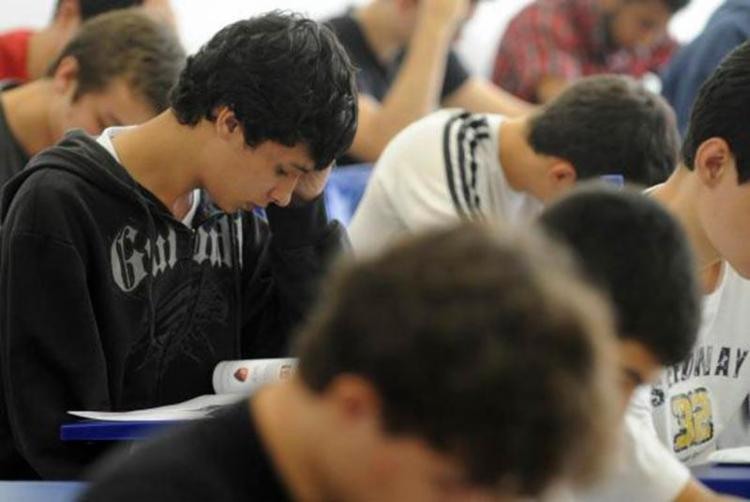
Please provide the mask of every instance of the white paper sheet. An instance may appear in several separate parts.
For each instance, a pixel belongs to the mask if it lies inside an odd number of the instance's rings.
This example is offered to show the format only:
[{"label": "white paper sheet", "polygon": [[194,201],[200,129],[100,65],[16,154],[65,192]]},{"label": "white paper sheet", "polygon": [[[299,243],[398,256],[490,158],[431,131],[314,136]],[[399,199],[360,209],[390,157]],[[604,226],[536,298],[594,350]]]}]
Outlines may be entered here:
[{"label": "white paper sheet", "polygon": [[731,448],[718,450],[711,453],[708,458],[708,462],[719,463],[744,464],[750,464],[750,447],[739,447],[735,448]]},{"label": "white paper sheet", "polygon": [[216,395],[203,395],[184,402],[160,407],[124,412],[71,411],[67,412],[72,415],[87,419],[109,421],[172,421],[191,420],[203,418],[223,407],[235,403],[247,397],[240,394],[218,394]]}]

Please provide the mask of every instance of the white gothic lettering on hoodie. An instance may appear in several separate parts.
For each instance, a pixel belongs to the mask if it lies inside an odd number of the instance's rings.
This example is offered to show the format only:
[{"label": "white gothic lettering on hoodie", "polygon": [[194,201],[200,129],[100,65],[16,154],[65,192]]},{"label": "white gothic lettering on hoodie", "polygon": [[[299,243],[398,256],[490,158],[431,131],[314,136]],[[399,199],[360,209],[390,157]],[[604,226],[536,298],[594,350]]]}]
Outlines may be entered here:
[{"label": "white gothic lettering on hoodie", "polygon": [[[147,276],[157,277],[177,264],[177,236],[174,228],[168,228],[163,232],[157,233],[155,238],[148,236],[141,238],[142,231],[130,225],[125,225],[116,235],[110,247],[110,258],[113,278],[118,287],[124,292],[133,292]],[[194,232],[193,261],[200,264],[208,261],[213,268],[232,267],[232,243],[229,228],[229,217],[222,217],[209,229],[201,227]],[[241,235],[241,224],[238,218],[236,222],[238,235]]]}]

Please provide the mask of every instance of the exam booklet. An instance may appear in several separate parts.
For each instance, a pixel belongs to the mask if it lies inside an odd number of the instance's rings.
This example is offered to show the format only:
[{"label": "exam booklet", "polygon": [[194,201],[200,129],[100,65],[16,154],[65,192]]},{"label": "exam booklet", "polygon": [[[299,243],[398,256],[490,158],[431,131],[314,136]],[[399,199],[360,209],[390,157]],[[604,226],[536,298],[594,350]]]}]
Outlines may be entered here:
[{"label": "exam booklet", "polygon": [[297,360],[293,358],[279,358],[275,359],[263,359],[224,361],[218,364],[214,370],[212,380],[215,394],[200,396],[181,403],[146,409],[123,412],[81,411],[68,411],[69,414],[86,419],[110,421],[172,421],[197,419],[206,417],[222,407],[242,400],[266,384],[290,378],[296,369]]}]

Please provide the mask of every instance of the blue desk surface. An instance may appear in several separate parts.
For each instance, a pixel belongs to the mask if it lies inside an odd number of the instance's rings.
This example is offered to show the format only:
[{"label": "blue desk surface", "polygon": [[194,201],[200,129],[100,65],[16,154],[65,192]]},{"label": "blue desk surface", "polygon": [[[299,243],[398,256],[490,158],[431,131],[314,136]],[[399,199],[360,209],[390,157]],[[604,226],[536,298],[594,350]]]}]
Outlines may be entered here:
[{"label": "blue desk surface", "polygon": [[0,481],[0,500],[4,502],[74,502],[85,486],[85,484],[76,482],[43,482],[39,481],[29,482],[4,482]]},{"label": "blue desk surface", "polygon": [[692,474],[707,486],[715,491],[725,494],[733,495],[745,498],[750,498],[750,465],[728,465],[706,464],[703,465],[691,467]]},{"label": "blue desk surface", "polygon": [[142,440],[181,422],[165,421],[92,421],[86,420],[62,425],[60,431],[60,439],[64,441],[119,441]]}]

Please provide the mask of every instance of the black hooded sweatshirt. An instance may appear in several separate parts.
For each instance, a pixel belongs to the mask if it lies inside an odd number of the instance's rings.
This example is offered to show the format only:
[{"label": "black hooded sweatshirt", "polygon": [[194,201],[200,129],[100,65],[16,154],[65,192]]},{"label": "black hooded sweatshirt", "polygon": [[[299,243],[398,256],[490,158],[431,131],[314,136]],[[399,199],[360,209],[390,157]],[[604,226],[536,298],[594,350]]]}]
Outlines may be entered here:
[{"label": "black hooded sweatshirt", "polygon": [[60,424],[71,421],[65,410],[128,410],[177,402],[211,392],[211,373],[220,360],[254,357],[272,357],[286,354],[287,335],[311,303],[314,287],[330,258],[346,245],[346,234],[337,222],[328,223],[322,196],[305,206],[289,208],[268,207],[266,221],[251,213],[227,215],[210,203],[204,191],[191,229],[174,219],[166,207],[149,192],[139,186],[102,146],[81,132],[71,133],[58,145],[33,158],[28,167],[4,187],[0,211],[0,478],[73,479],[101,453],[101,447],[59,441]]}]

